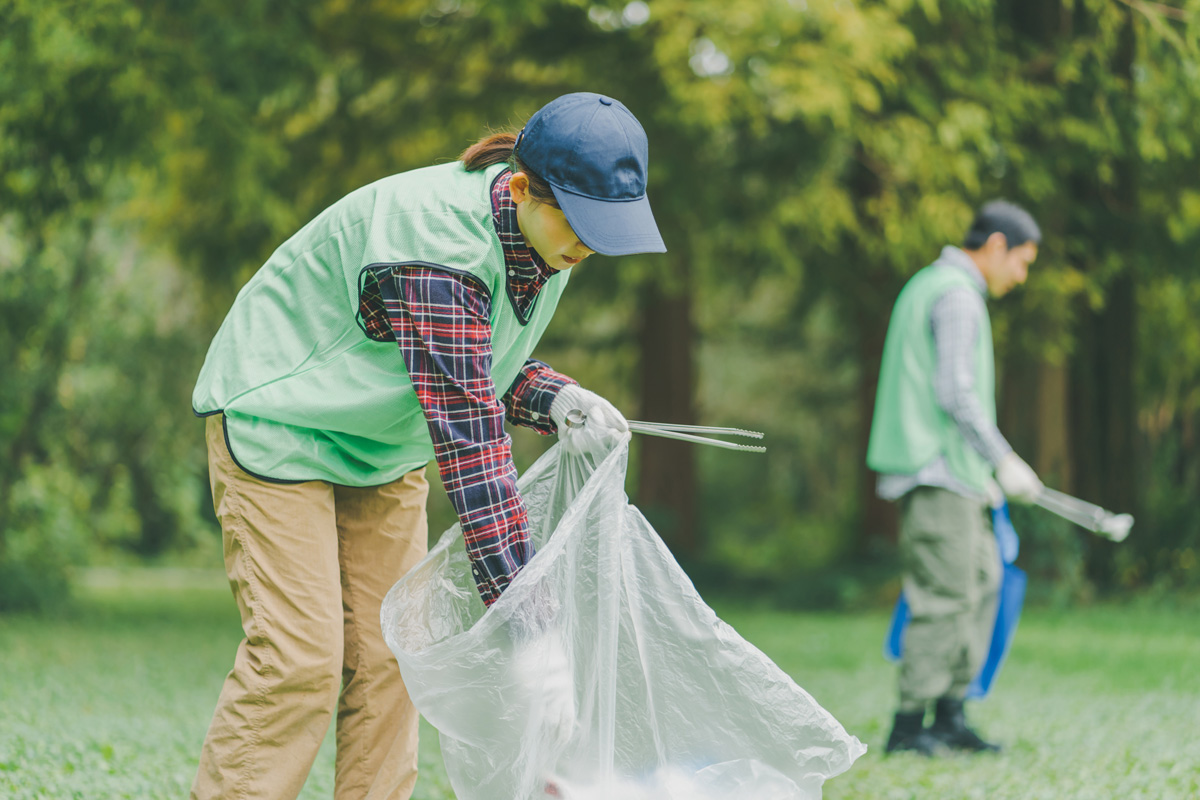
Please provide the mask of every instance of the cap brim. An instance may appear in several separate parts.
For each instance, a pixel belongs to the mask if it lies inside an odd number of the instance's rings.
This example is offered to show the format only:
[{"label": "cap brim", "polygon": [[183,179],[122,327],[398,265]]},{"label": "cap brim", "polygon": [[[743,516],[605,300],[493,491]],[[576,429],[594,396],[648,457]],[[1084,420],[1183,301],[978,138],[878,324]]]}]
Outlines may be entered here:
[{"label": "cap brim", "polygon": [[586,197],[552,186],[554,194],[570,225],[584,245],[598,253],[611,256],[666,252],[666,248],[659,232],[647,197],[626,201],[606,201]]}]

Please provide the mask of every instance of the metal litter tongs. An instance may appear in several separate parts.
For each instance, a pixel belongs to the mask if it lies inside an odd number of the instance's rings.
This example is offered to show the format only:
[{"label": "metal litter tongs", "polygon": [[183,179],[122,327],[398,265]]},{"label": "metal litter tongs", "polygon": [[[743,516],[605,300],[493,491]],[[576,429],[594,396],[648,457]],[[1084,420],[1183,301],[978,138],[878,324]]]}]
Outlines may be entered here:
[{"label": "metal litter tongs", "polygon": [[[766,452],[765,446],[751,445],[711,438],[698,434],[726,435],[762,439],[765,435],[760,432],[731,427],[722,427],[663,423],[627,420],[630,432],[673,439],[749,452]],[[587,415],[575,408],[566,415],[566,424],[571,427],[578,427],[586,424]]]},{"label": "metal litter tongs", "polygon": [[1050,488],[1044,487],[1041,493],[1034,502],[1041,507],[1114,542],[1121,542],[1127,537],[1134,521],[1130,514],[1116,514],[1101,507]]}]

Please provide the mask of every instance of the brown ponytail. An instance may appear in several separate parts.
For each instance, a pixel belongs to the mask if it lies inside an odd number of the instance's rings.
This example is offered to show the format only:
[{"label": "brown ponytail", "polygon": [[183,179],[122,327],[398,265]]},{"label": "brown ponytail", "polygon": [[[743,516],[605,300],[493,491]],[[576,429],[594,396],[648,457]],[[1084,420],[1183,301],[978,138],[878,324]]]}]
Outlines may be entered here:
[{"label": "brown ponytail", "polygon": [[507,163],[513,172],[523,172],[529,177],[529,193],[535,200],[558,208],[558,203],[554,196],[551,186],[546,181],[523,164],[514,152],[517,135],[509,132],[489,134],[467,148],[458,159],[464,162],[466,170],[471,172],[478,171],[499,163]]},{"label": "brown ponytail", "polygon": [[459,160],[463,161],[467,171],[474,172],[499,163],[510,161],[516,140],[516,134],[505,132],[488,135],[469,147],[460,155]]}]

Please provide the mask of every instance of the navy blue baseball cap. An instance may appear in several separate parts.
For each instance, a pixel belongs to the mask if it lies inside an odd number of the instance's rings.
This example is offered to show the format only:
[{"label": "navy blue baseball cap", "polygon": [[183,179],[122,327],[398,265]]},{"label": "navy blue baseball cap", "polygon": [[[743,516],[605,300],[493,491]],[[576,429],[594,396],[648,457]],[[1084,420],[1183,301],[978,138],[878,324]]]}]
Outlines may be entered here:
[{"label": "navy blue baseball cap", "polygon": [[611,256],[666,251],[647,198],[648,143],[644,130],[632,113],[621,102],[603,95],[581,92],[560,96],[535,113],[518,136],[514,150],[521,162],[551,185],[554,196],[575,233],[587,248]]}]

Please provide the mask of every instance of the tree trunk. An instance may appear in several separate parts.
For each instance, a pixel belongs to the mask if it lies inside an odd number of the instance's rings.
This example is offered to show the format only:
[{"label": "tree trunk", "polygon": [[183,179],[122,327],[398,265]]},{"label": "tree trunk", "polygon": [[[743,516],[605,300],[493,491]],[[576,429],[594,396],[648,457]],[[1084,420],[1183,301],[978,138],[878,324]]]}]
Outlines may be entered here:
[{"label": "tree trunk", "polygon": [[[1140,250],[1130,220],[1137,216],[1136,120],[1133,113],[1135,30],[1132,10],[1125,7],[1122,40],[1107,68],[1124,80],[1128,90],[1111,95],[1115,121],[1119,124],[1124,156],[1117,166],[1115,187],[1097,186],[1091,174],[1076,177],[1077,191],[1100,212],[1095,229],[1075,232],[1089,237],[1100,248],[1124,254],[1128,267],[1105,287],[1105,307],[1097,312],[1087,308],[1082,315],[1081,335],[1071,399],[1073,412],[1073,467],[1079,496],[1118,511],[1135,511],[1137,473],[1134,458],[1136,427],[1136,404],[1134,362],[1136,286],[1131,267]],[[1112,545],[1098,539],[1089,539],[1085,570],[1092,583],[1102,590],[1113,587],[1115,580]]]},{"label": "tree trunk", "polygon": [[[640,351],[641,419],[693,425],[696,420],[694,397],[696,384],[694,365],[695,336],[691,313],[691,294],[688,255],[677,246],[668,257],[670,272],[666,281],[651,281],[644,291],[640,312]],[[639,507],[678,557],[696,558],[701,548],[696,512],[697,483],[694,444],[656,437],[640,437],[637,501]]]},{"label": "tree trunk", "polygon": [[878,550],[878,545],[884,542],[895,543],[898,538],[898,515],[895,503],[882,500],[876,494],[877,474],[866,467],[866,456],[875,405],[882,355],[890,314],[864,314],[858,319],[860,376],[857,395],[857,404],[861,423],[857,444],[859,471],[859,506],[861,513],[856,555],[861,558],[868,558]]},{"label": "tree trunk", "polygon": [[[887,265],[876,263],[853,242],[847,242],[850,263],[860,265],[859,269],[847,271],[848,286],[842,287],[841,294],[853,300],[845,307],[854,319],[860,370],[856,402],[860,428],[855,444],[859,478],[857,484],[859,514],[854,554],[859,559],[868,560],[879,551],[881,543],[895,543],[898,538],[898,513],[894,503],[881,500],[876,495],[877,474],[866,466],[866,457],[874,411],[882,356],[892,309],[903,283]],[[882,192],[879,176],[865,166],[868,160],[860,141],[856,146],[855,168],[850,177],[850,188],[864,220],[872,218],[865,211]],[[884,233],[877,225],[874,235],[883,237]]]},{"label": "tree trunk", "polygon": [[[1073,491],[1082,498],[1119,512],[1134,512],[1137,493],[1134,442],[1136,421],[1133,364],[1135,290],[1132,276],[1125,275],[1109,286],[1107,306],[1101,312],[1086,312],[1081,327],[1081,347],[1075,358],[1071,395]],[[1112,547],[1100,540],[1089,540],[1086,568],[1089,577],[1099,588],[1109,588],[1113,582]]]},{"label": "tree trunk", "polygon": [[1067,487],[1072,484],[1073,476],[1070,459],[1069,421],[1067,412],[1068,400],[1069,373],[1065,365],[1053,365],[1042,362],[1038,366],[1036,420],[1037,448],[1030,454],[1033,459],[1030,463],[1043,479],[1059,487]]},{"label": "tree trunk", "polygon": [[1026,351],[1003,358],[1003,368],[998,370],[998,426],[1016,452],[1027,461],[1044,481],[1056,488],[1069,487],[1071,474],[1068,399],[1068,372],[1066,367],[1035,360]]}]

